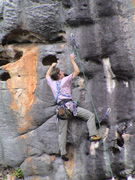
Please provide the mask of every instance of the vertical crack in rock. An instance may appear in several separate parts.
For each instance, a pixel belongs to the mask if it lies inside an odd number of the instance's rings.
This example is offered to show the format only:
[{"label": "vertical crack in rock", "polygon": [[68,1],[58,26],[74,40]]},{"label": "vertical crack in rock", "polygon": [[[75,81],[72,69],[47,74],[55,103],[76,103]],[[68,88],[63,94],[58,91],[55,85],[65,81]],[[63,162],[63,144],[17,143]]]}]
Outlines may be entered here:
[{"label": "vertical crack in rock", "polygon": [[70,157],[70,160],[66,162],[65,163],[65,168],[68,175],[71,180],[74,170],[74,150],[73,146],[70,146],[69,149],[69,153],[68,153]]},{"label": "vertical crack in rock", "polygon": [[115,74],[113,72],[111,68],[111,64],[109,58],[104,58],[103,61],[103,66],[106,79],[107,82],[106,83],[108,92],[111,93],[112,93],[116,85],[114,80],[113,79],[115,78]]},{"label": "vertical crack in rock", "polygon": [[99,142],[91,142],[90,148],[90,152],[93,157],[94,155],[95,157],[96,153],[95,149],[99,147]]},{"label": "vertical crack in rock", "polygon": [[23,57],[22,55],[21,59],[16,62],[7,64],[8,65],[3,66],[5,70],[6,70],[10,73],[11,79],[8,79],[7,82],[7,88],[8,86],[10,92],[13,99],[11,106],[10,105],[11,108],[14,112],[17,117],[18,121],[18,132],[21,134],[26,132],[32,128],[33,123],[33,119],[29,114],[29,112],[33,103],[35,98],[34,93],[36,88],[37,80],[37,74],[36,69],[37,71],[37,66],[38,52],[37,47],[32,46],[29,46],[25,47],[19,47],[23,52]]},{"label": "vertical crack in rock", "polygon": [[[125,144],[124,149],[124,157],[123,158],[125,163],[124,163],[126,167],[124,168],[127,169],[128,169],[129,164],[131,164],[131,162],[129,162],[131,150],[130,147],[129,143],[130,145],[130,134],[123,134],[122,136],[124,139]],[[124,158],[125,158],[125,159],[124,160]]]},{"label": "vertical crack in rock", "polygon": [[123,123],[120,125],[119,126],[117,129],[116,138],[117,136],[117,144],[119,147],[123,147],[124,145],[124,138],[122,136],[125,132],[127,128],[127,124],[125,123]]}]

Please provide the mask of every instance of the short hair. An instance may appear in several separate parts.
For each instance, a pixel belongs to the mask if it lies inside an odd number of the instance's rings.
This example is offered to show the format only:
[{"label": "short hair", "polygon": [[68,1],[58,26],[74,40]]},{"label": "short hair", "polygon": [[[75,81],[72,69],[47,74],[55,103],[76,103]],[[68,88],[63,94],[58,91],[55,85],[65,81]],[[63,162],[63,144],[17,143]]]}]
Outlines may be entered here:
[{"label": "short hair", "polygon": [[59,79],[58,75],[60,71],[60,69],[55,67],[54,66],[51,72],[51,76],[50,74],[52,80],[58,80]]}]

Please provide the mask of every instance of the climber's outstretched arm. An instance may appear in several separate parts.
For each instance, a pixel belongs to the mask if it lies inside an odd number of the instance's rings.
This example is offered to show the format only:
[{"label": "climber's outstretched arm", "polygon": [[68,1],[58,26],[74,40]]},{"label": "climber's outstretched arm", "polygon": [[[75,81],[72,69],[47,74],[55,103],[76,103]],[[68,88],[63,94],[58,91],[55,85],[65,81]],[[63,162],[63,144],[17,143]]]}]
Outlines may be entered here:
[{"label": "climber's outstretched arm", "polygon": [[48,70],[46,74],[46,80],[49,76],[50,77],[51,72],[53,67],[55,67],[57,63],[52,63],[52,64]]},{"label": "climber's outstretched arm", "polygon": [[75,55],[74,54],[70,54],[70,60],[73,66],[74,71],[73,74],[73,80],[80,72],[80,70],[78,66],[74,60]]}]

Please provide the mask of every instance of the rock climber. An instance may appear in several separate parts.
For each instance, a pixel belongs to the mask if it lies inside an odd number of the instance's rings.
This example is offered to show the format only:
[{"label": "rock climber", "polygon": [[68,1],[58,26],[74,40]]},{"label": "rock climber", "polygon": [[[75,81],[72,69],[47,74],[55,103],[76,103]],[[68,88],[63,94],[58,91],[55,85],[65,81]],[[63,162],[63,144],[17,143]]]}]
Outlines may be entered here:
[{"label": "rock climber", "polygon": [[73,79],[78,75],[80,71],[78,66],[74,60],[75,56],[74,54],[70,54],[70,59],[74,72],[67,76],[66,77],[63,71],[61,71],[57,66],[56,68],[57,63],[52,63],[52,64],[49,68],[46,74],[46,78],[47,82],[51,89],[56,100],[58,106],[57,111],[58,120],[59,128],[59,145],[61,157],[64,161],[68,161],[69,159],[67,155],[66,148],[66,139],[67,135],[68,121],[70,118],[70,117],[74,115],[75,116],[84,119],[86,122],[87,120],[87,126],[89,134],[89,140],[92,141],[97,141],[101,139],[101,137],[97,136],[97,133],[95,121],[95,115],[91,112],[81,107],[76,106],[75,102],[73,102],[71,95],[71,85],[72,79]]}]

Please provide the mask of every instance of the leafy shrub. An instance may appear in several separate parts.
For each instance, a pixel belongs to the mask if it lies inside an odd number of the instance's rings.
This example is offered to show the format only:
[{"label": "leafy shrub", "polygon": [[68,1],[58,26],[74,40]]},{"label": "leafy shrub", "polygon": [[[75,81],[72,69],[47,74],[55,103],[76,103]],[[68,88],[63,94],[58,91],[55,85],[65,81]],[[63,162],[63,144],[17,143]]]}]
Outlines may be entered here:
[{"label": "leafy shrub", "polygon": [[18,178],[23,178],[24,177],[23,174],[22,170],[20,168],[16,170],[15,171],[15,172],[11,174],[17,177]]}]

